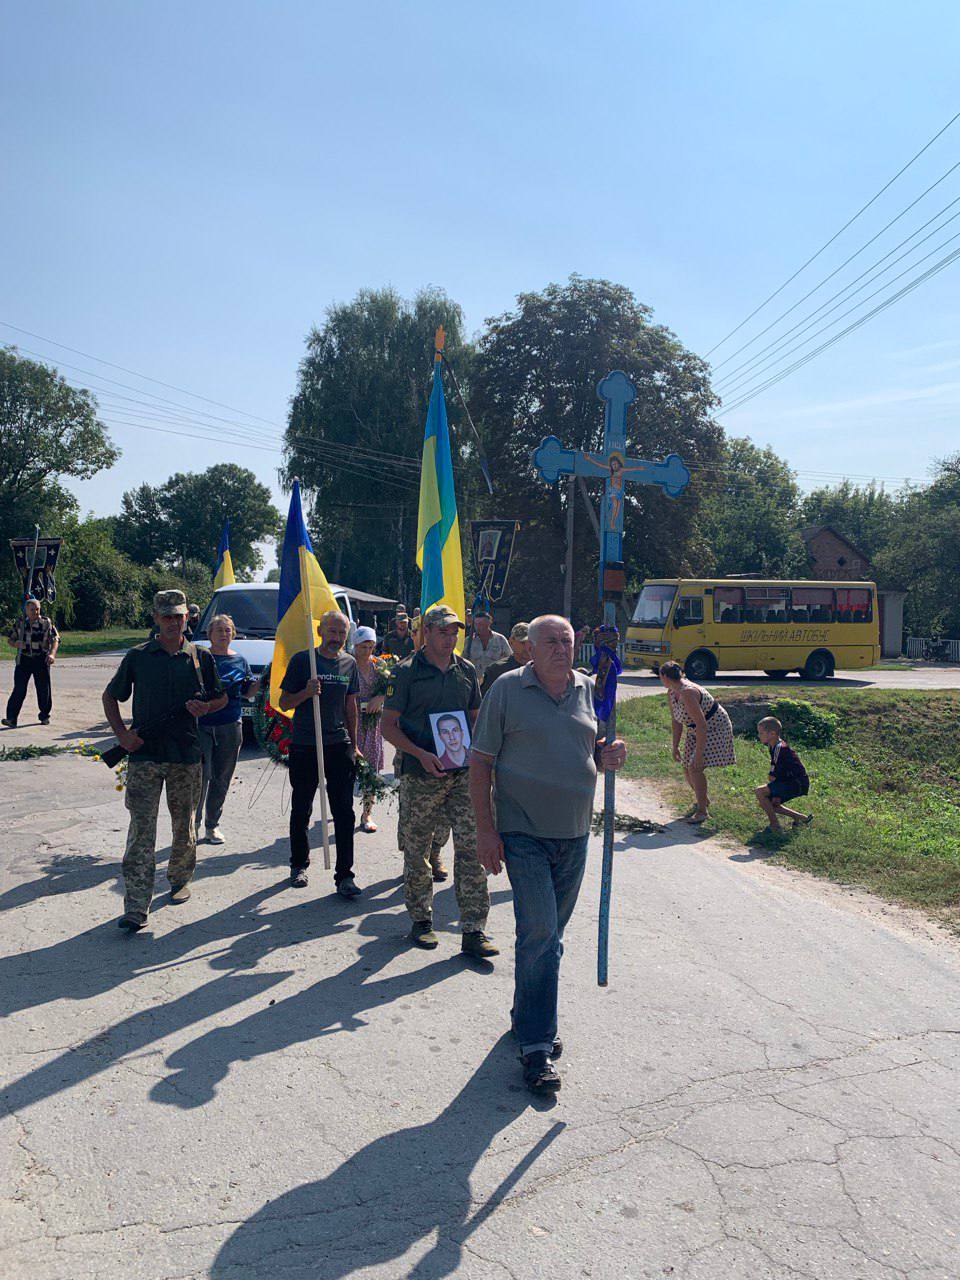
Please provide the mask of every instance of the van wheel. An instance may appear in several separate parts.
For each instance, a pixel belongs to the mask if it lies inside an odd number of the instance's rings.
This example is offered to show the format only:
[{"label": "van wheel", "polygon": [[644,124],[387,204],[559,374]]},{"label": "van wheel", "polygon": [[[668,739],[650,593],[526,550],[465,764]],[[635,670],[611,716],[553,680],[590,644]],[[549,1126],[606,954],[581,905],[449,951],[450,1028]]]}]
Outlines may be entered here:
[{"label": "van wheel", "polygon": [[717,668],[715,660],[711,654],[702,651],[698,651],[688,657],[683,665],[684,673],[689,679],[695,682],[714,678]]},{"label": "van wheel", "polygon": [[768,678],[778,680],[784,679],[788,674],[787,670],[778,670],[766,670],[765,674]]},{"label": "van wheel", "polygon": [[834,660],[832,654],[824,650],[813,652],[809,657],[806,664],[802,671],[803,678],[814,681],[826,680],[834,675]]}]

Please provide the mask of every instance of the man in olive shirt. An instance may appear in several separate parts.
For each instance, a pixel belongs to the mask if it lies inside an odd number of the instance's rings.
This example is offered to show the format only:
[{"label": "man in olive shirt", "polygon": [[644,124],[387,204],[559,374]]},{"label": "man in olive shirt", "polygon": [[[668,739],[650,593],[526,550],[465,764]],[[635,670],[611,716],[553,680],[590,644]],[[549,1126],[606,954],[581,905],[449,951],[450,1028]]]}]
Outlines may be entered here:
[{"label": "man in olive shirt", "polygon": [[293,655],[281,682],[280,710],[294,712],[288,763],[292,795],[290,814],[291,885],[305,888],[310,858],[308,830],[319,779],[312,698],[319,693],[324,774],[334,827],[336,858],[334,881],[339,896],[350,899],[361,895],[353,874],[355,813],[353,807],[353,791],[356,772],[359,676],[355,659],[342,651],[349,631],[349,618],[337,611],[329,611],[320,621],[321,646],[315,650],[316,679],[310,677],[309,653],[306,649]]},{"label": "man in olive shirt", "polygon": [[415,642],[410,626],[408,616],[404,610],[398,608],[395,615],[393,627],[385,633],[377,648],[379,654],[389,654],[401,660],[409,656],[414,652]]},{"label": "man in olive shirt", "polygon": [[413,923],[411,937],[420,947],[433,948],[439,944],[432,923],[433,878],[430,856],[435,830],[446,822],[452,827],[455,854],[454,883],[459,908],[463,953],[485,960],[499,953],[484,933],[490,907],[485,873],[476,856],[476,831],[468,793],[468,771],[466,766],[445,771],[436,752],[430,716],[461,711],[473,725],[480,703],[479,683],[474,667],[454,652],[463,624],[447,606],[434,606],[423,615],[423,647],[395,668],[389,682],[382,717],[382,736],[399,750],[400,800],[403,815],[405,902]]},{"label": "man in olive shirt", "polygon": [[508,640],[512,652],[510,657],[494,663],[487,669],[482,682],[482,695],[485,697],[500,676],[525,665],[531,659],[532,651],[528,638],[529,624],[525,622],[517,622],[511,629]]},{"label": "man in olive shirt", "polygon": [[[585,866],[598,764],[605,769],[618,769],[625,761],[625,745],[619,740],[608,745],[598,739],[591,678],[573,670],[574,634],[566,618],[545,615],[529,625],[532,660],[523,668],[501,676],[483,702],[476,728],[471,756],[470,792],[476,815],[479,860],[490,873],[498,874],[505,863],[513,891],[517,933],[513,1029],[521,1047],[526,1085],[535,1092],[555,1091],[561,1084],[552,1060],[563,1048],[557,1037],[558,982],[563,932],[576,903]],[[491,785],[495,777],[495,819],[491,807]]]},{"label": "man in olive shirt", "polygon": [[[212,654],[183,639],[188,607],[182,591],[170,590],[156,593],[153,614],[158,636],[128,651],[102,696],[105,715],[121,746],[129,752],[125,798],[130,820],[123,866],[125,901],[120,927],[134,933],[145,926],[154,891],[156,828],[160,797],[164,786],[174,835],[167,870],[172,902],[182,903],[190,898],[189,884],[196,867],[196,832],[194,816],[200,792],[202,770],[197,717],[220,710],[227,702]],[[127,728],[119,708],[133,693],[132,726]]]}]

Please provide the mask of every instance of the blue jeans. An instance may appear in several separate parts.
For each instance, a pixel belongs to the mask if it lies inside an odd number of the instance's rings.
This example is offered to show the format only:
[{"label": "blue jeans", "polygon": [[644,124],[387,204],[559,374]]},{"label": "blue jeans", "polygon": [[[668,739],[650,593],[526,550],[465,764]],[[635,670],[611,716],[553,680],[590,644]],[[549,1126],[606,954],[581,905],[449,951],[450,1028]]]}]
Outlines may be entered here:
[{"label": "blue jeans", "polygon": [[550,1051],[557,1034],[558,985],[563,933],[577,900],[585,868],[588,836],[566,839],[542,839],[524,834],[501,832],[507,873],[512,887],[517,932],[513,1028],[523,1054],[539,1050]]}]

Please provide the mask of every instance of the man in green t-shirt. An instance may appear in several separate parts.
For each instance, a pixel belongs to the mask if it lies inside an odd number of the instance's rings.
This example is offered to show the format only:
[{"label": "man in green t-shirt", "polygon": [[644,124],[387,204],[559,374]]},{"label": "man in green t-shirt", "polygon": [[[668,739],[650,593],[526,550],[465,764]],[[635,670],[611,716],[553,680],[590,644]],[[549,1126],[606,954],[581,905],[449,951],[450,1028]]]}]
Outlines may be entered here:
[{"label": "man in green t-shirt", "polygon": [[420,947],[433,948],[439,944],[432,925],[433,875],[430,862],[435,830],[447,822],[452,828],[455,854],[454,883],[460,914],[463,953],[485,960],[499,953],[484,932],[490,905],[486,877],[477,857],[475,825],[468,792],[468,757],[460,765],[445,769],[440,757],[445,753],[437,726],[441,720],[455,719],[463,727],[472,727],[480,704],[479,683],[475,667],[454,652],[463,624],[447,606],[434,606],[423,615],[423,647],[395,668],[389,681],[382,719],[382,736],[402,753],[398,763],[403,824],[405,902],[413,922],[411,937]]},{"label": "man in green t-shirt", "polygon": [[[125,907],[119,926],[132,933],[145,927],[154,891],[156,828],[160,797],[164,787],[171,817],[173,836],[167,871],[173,903],[187,902],[196,863],[196,831],[194,815],[200,793],[202,769],[197,717],[220,710],[227,702],[212,654],[183,639],[188,607],[182,591],[168,590],[155,594],[153,615],[158,637],[128,651],[101,697],[105,715],[121,746],[129,752],[125,802],[131,816],[123,864]],[[132,725],[128,728],[118,706],[133,695]]]}]

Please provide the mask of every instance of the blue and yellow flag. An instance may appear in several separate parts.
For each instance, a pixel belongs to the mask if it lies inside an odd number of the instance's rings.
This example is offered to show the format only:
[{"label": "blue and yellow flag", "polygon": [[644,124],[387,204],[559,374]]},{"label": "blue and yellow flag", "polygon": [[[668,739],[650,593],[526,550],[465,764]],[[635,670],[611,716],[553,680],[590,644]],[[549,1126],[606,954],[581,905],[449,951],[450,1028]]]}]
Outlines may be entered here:
[{"label": "blue and yellow flag", "polygon": [[236,580],[233,568],[229,544],[229,519],[226,519],[218,546],[217,561],[213,585],[215,590],[226,585],[234,584]]},{"label": "blue and yellow flag", "polygon": [[318,642],[318,621],[337,606],[327,580],[314,555],[312,543],[303,518],[299,482],[294,481],[281,557],[276,640],[270,675],[270,705],[279,711],[280,684],[292,656]]},{"label": "blue and yellow flag", "polygon": [[437,332],[433,387],[426,421],[421,472],[416,561],[422,573],[421,613],[438,604],[446,605],[463,621],[465,614],[462,559],[449,433],[441,375],[441,365],[444,334],[441,327]]}]

